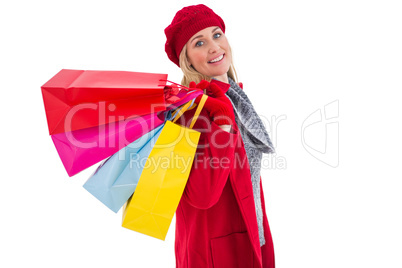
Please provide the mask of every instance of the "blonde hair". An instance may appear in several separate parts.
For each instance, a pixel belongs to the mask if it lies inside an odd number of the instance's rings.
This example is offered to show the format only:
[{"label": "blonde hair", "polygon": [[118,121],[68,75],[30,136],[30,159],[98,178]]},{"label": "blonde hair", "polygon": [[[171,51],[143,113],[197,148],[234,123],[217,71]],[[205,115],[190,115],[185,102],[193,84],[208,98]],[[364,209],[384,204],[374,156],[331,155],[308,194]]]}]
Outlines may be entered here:
[{"label": "blonde hair", "polygon": [[[186,46],[185,44],[179,56],[179,61],[180,67],[183,73],[183,77],[181,83],[184,86],[188,87],[190,82],[193,81],[197,83],[198,83],[202,80],[204,80],[211,81],[212,77],[207,76],[197,71],[190,65],[188,60],[187,57],[187,51]],[[233,56],[232,51],[230,45],[229,46],[229,50],[232,56],[232,60],[231,64],[227,73],[228,77],[229,77],[237,83],[237,74],[233,64]]]}]

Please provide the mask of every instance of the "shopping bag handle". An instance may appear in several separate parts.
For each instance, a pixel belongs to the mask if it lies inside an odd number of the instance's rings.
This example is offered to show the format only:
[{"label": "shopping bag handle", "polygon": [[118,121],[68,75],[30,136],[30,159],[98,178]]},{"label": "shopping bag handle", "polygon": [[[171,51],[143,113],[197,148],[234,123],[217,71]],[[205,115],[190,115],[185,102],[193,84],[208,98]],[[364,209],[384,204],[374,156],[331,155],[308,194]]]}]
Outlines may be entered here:
[{"label": "shopping bag handle", "polygon": [[[189,128],[192,128],[194,125],[208,97],[207,95],[203,94],[203,95],[198,105],[195,113],[193,117]],[[188,102],[174,115],[175,117],[172,122],[176,122],[179,117],[192,107],[193,102],[194,104],[194,98],[193,100]]]},{"label": "shopping bag handle", "polygon": [[[159,81],[163,81],[170,82],[170,83],[175,85],[179,88],[183,88],[187,90],[190,90],[191,92],[192,89],[188,87],[182,85],[171,81],[166,79],[159,79]],[[157,85],[160,86],[168,86],[166,85]]]},{"label": "shopping bag handle", "polygon": [[208,97],[209,96],[204,94],[201,99],[197,107],[197,109],[194,115],[191,123],[189,128],[192,128],[198,118],[199,115]]},{"label": "shopping bag handle", "polygon": [[182,104],[181,108],[175,110],[172,114],[172,122],[176,122],[178,118],[188,110],[189,110],[193,107],[194,99],[187,102],[183,105]]},{"label": "shopping bag handle", "polygon": [[[188,92],[185,92],[185,93],[181,91],[175,96],[179,98],[180,99],[175,102],[168,105],[167,106],[167,110],[170,110],[175,109],[180,106],[189,101],[188,99],[191,98],[195,98],[199,95],[203,94],[203,90],[202,89],[194,88],[190,88],[174,82],[166,79],[161,79],[158,81],[162,81],[165,82],[164,86],[163,84],[157,86],[162,86],[167,87],[165,86],[175,87],[181,90],[182,89],[184,89]],[[166,82],[170,82],[172,84],[170,85],[166,85]],[[193,107],[191,106],[190,110]]]}]

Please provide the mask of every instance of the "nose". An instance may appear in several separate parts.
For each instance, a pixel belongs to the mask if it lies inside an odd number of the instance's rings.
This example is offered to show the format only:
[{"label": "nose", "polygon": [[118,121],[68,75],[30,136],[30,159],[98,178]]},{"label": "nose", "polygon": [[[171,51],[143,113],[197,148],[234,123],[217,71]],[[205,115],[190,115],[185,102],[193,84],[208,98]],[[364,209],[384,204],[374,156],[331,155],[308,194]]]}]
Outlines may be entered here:
[{"label": "nose", "polygon": [[218,43],[214,41],[212,41],[211,43],[210,41],[209,53],[217,53],[215,52],[219,51],[220,47]]}]

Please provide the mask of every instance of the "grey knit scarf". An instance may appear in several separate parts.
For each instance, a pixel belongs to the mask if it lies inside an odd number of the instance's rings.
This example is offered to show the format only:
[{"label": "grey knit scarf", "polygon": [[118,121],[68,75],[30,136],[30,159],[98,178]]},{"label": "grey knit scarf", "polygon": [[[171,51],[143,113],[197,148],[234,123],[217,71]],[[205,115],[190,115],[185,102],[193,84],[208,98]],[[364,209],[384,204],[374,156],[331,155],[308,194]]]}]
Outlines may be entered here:
[{"label": "grey knit scarf", "polygon": [[229,78],[230,87],[226,93],[226,95],[230,100],[232,102],[235,114],[235,120],[240,132],[245,148],[246,153],[250,167],[252,185],[256,211],[259,234],[260,245],[263,246],[265,242],[263,224],[263,217],[260,192],[260,176],[262,153],[274,153],[275,151],[268,134],[260,118],[256,112],[251,102],[245,93],[236,82]]}]

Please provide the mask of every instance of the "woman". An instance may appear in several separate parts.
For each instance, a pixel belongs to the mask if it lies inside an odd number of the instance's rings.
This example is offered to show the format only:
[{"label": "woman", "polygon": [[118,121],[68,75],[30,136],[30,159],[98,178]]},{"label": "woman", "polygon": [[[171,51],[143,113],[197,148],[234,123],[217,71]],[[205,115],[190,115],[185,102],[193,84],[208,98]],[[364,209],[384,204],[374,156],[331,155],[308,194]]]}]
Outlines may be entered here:
[{"label": "woman", "polygon": [[[192,268],[197,267],[208,268],[237,267],[244,268],[262,267],[275,268],[273,245],[270,230],[265,212],[264,199],[260,177],[261,157],[263,152],[270,153],[274,151],[268,134],[246,95],[235,81],[235,73],[232,62],[232,53],[225,35],[225,25],[222,19],[204,4],[186,7],[177,12],[172,22],[165,30],[167,39],[165,49],[169,59],[181,68],[184,74],[182,85],[200,88],[209,96],[200,115],[193,128],[201,132],[201,135],[196,154],[186,187],[176,213],[176,239],[175,243],[176,267]],[[194,115],[195,109],[183,113],[181,124],[188,125]]]}]

